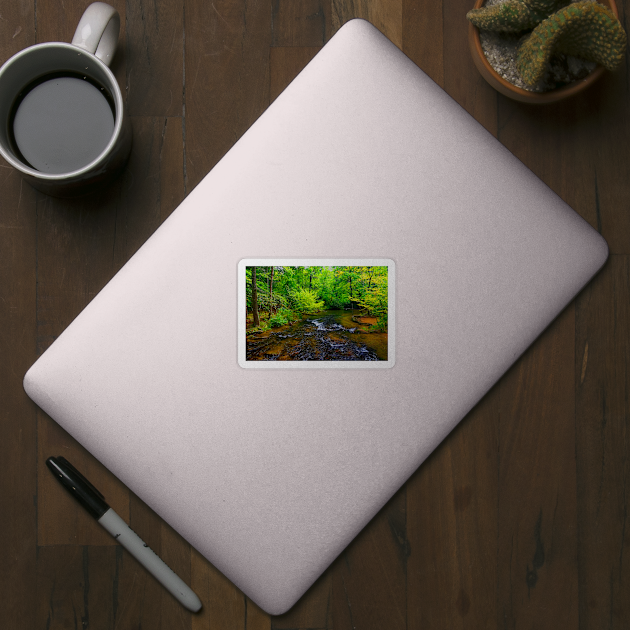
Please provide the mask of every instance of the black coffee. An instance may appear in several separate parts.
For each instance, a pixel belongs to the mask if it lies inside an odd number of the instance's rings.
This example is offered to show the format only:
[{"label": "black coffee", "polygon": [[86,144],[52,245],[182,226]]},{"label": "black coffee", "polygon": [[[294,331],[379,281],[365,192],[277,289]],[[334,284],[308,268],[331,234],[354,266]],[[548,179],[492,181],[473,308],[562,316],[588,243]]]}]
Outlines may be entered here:
[{"label": "black coffee", "polygon": [[105,88],[92,81],[76,75],[49,75],[26,87],[15,104],[12,122],[12,135],[19,157],[36,170],[52,174],[68,173],[82,168],[98,157],[106,147],[112,137],[114,129],[114,114],[111,99]]}]

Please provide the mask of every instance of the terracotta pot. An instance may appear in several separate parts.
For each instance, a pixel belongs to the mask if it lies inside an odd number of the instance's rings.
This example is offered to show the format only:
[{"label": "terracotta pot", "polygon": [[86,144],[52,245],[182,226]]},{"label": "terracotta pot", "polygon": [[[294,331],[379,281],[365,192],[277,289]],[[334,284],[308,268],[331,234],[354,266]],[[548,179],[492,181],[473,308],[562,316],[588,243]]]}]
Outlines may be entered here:
[{"label": "terracotta pot", "polygon": [[[477,68],[485,80],[495,89],[502,94],[517,101],[542,104],[554,102],[565,99],[586,89],[598,80],[606,70],[601,66],[597,66],[586,78],[558,88],[541,93],[527,91],[512,84],[499,75],[493,68],[485,56],[481,44],[478,28],[469,22],[468,31],[469,45],[473,60]],[[614,0],[600,0],[600,3],[610,8],[618,19],[618,12]],[[474,8],[481,8],[484,4],[484,0],[476,0]]]}]

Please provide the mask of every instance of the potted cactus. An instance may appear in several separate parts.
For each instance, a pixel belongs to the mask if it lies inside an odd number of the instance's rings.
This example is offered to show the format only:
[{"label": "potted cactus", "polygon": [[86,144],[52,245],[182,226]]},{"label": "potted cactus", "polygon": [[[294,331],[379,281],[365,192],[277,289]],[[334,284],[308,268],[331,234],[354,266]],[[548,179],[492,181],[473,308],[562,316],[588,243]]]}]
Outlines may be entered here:
[{"label": "potted cactus", "polygon": [[[469,38],[473,60],[484,78],[498,91],[517,100],[543,103],[562,99],[584,89],[595,81],[606,70],[615,70],[624,58],[627,41],[626,35],[618,19],[614,0],[604,0],[606,5],[590,0],[581,0],[568,4],[566,0],[487,0],[477,0],[474,9],[467,14],[469,22]],[[512,52],[498,61],[493,54],[493,45]]]}]

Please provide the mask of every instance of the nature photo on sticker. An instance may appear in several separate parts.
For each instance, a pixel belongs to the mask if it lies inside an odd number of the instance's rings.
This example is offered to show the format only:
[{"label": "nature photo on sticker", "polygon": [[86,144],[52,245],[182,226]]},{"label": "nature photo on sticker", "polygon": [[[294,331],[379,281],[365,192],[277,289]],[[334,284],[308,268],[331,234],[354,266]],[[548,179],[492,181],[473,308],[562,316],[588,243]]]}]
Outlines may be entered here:
[{"label": "nature photo on sticker", "polygon": [[246,314],[246,361],[388,361],[388,266],[246,266],[245,270]]}]

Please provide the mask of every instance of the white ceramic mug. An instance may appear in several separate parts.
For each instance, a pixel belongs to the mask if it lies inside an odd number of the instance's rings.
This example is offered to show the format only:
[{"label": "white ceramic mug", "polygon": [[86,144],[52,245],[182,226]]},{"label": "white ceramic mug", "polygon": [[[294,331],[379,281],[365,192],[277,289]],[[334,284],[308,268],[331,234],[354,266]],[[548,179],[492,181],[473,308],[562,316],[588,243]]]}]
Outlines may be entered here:
[{"label": "white ceramic mug", "polygon": [[[119,172],[126,162],[131,148],[131,127],[125,112],[123,96],[114,75],[108,67],[115,53],[120,26],[120,16],[113,7],[97,1],[87,8],[80,21],[71,44],[58,42],[43,43],[26,48],[9,59],[0,69],[0,153],[31,185],[47,194],[63,197],[79,195],[108,182]],[[67,76],[75,80],[82,79],[92,84],[105,95],[112,115],[112,120],[98,131],[105,136],[100,142],[92,147],[93,154],[85,164],[81,163],[82,156],[74,156],[74,165],[66,172],[45,172],[43,168],[37,169],[25,158],[15,137],[14,126],[29,94],[35,92],[34,86],[51,81],[50,77]],[[49,124],[43,130],[44,134],[54,131],[56,126]]]}]

